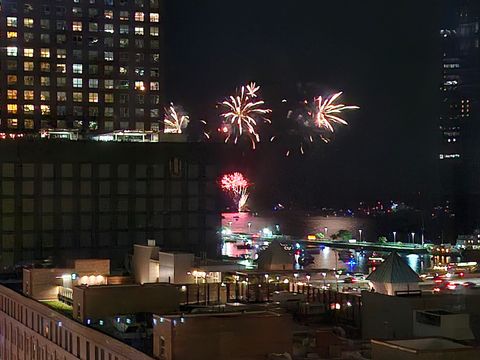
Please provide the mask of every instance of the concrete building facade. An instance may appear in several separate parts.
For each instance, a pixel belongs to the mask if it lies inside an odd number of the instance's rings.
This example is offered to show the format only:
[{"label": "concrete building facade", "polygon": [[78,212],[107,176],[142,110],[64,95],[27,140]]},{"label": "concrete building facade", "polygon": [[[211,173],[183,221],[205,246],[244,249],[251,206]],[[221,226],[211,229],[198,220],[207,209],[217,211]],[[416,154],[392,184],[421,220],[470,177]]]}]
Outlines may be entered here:
[{"label": "concrete building facade", "polygon": [[154,316],[153,343],[154,358],[165,360],[222,360],[226,359],[233,360],[255,360],[265,359],[269,353],[292,353],[292,330],[291,319],[288,315],[269,312],[256,312],[246,313],[239,312],[235,313],[203,314],[179,316]]},{"label": "concrete building facade", "polygon": [[217,157],[216,145],[197,143],[125,143],[66,141],[4,141],[0,143],[0,262],[4,268],[24,262],[50,258],[61,267],[65,259],[99,257],[112,259],[114,266],[123,265],[126,253],[130,252],[134,243],[146,244],[148,239],[154,239],[161,249],[186,251],[213,257],[218,254],[219,246],[218,232],[221,220],[218,208]]},{"label": "concrete building facade", "polygon": [[58,359],[67,360],[146,360],[153,358],[113,338],[79,323],[70,318],[60,314],[43,304],[20,294],[3,286],[0,286],[0,359],[35,359],[54,360]]}]

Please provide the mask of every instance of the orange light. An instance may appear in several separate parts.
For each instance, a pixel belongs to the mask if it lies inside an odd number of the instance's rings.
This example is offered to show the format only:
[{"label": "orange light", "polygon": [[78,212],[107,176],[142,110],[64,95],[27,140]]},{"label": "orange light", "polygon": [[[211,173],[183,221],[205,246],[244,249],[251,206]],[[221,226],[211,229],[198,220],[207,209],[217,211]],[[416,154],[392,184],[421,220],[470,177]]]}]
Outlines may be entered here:
[{"label": "orange light", "polygon": [[308,235],[307,238],[309,240],[315,240],[316,238],[316,236],[314,235]]}]

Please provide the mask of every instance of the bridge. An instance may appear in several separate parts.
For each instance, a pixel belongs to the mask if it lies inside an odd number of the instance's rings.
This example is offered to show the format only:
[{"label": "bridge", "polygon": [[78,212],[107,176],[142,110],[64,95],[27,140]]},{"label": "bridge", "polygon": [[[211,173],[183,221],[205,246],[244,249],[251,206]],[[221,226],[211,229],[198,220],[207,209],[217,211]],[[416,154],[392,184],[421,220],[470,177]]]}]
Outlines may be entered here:
[{"label": "bridge", "polygon": [[348,249],[360,251],[364,250],[384,252],[413,253],[414,254],[428,254],[428,249],[418,244],[381,243],[363,242],[355,241],[357,242],[352,242],[341,240],[318,239],[320,240],[301,240],[297,242],[301,243],[305,243],[307,245],[315,245],[326,246],[335,249]]}]

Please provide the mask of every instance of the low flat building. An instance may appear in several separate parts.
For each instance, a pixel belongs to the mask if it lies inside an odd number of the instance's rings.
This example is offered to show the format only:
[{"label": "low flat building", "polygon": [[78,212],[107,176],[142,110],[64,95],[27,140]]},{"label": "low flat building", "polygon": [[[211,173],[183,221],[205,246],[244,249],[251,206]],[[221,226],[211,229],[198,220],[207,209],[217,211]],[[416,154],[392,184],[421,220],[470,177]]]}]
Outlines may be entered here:
[{"label": "low flat building", "polygon": [[266,311],[258,312],[245,312],[206,314],[192,314],[180,316],[163,316],[155,315],[153,322],[153,352],[155,358],[165,360],[248,360],[265,359],[270,353],[292,353],[292,326],[290,316]]},{"label": "low flat building", "polygon": [[[470,328],[477,342],[480,342],[480,309],[478,305],[480,302],[480,294],[474,293],[470,295],[460,294],[443,294],[439,295],[427,294],[423,294],[420,296],[391,296],[373,292],[363,291],[362,296],[361,318],[362,336],[365,339],[383,339],[387,340],[396,339],[409,339],[415,337],[414,328],[416,322],[415,311],[430,311],[433,309],[438,309],[455,314],[468,314],[470,320],[469,323]],[[456,332],[458,336],[461,333],[453,328],[447,330],[444,328],[442,331],[444,336],[448,333]],[[465,323],[462,324],[462,332],[469,331],[464,329]],[[453,322],[452,326],[457,327],[456,322]],[[430,337],[437,334],[431,333]]]},{"label": "low flat building", "polygon": [[415,310],[414,314],[413,333],[415,337],[422,337],[429,336],[449,338],[455,340],[461,340],[465,341],[474,339],[473,333],[470,327],[470,318],[469,314],[463,313],[454,313],[450,311],[442,310]]},{"label": "low flat building", "polygon": [[179,291],[176,286],[158,283],[153,284],[104,285],[90,286],[76,286],[73,290],[73,318],[79,321],[88,323],[94,321],[123,314],[148,313],[171,313],[179,310]]},{"label": "low flat building", "polygon": [[372,340],[372,360],[382,360],[386,359],[393,360],[467,360],[478,359],[480,356],[478,349],[458,343],[448,339],[440,338],[424,338],[422,339],[416,339],[389,341]]},{"label": "low flat building", "polygon": [[[107,284],[110,276],[110,259],[77,259],[70,262],[69,267],[65,268],[23,268],[23,294],[37,300],[61,300],[70,303],[73,295],[73,286],[78,285],[94,285]],[[118,282],[117,278],[114,282]]]},{"label": "low flat building", "polygon": [[0,284],[0,359],[60,359],[64,360],[87,359],[122,360],[148,360],[152,357],[92,328],[86,326],[56,311],[47,305],[22,295]]},{"label": "low flat building", "polygon": [[165,283],[178,284],[219,283],[222,281],[222,273],[244,270],[244,267],[235,263],[222,261],[218,261],[207,259],[201,260],[192,253],[180,252],[170,252],[160,251],[154,240],[150,240],[148,245],[134,245],[133,262],[133,270],[135,282],[139,284],[161,282]]}]

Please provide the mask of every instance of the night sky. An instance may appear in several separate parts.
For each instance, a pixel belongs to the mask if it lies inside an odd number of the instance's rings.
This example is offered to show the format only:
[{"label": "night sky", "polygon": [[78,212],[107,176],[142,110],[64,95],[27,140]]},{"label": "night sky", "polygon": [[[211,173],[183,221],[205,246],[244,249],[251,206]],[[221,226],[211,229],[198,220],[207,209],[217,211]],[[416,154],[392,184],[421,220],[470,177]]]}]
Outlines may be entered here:
[{"label": "night sky", "polygon": [[339,128],[333,143],[312,148],[304,157],[294,156],[287,158],[273,146],[261,146],[254,155],[246,149],[241,155],[232,156],[226,167],[243,169],[255,184],[255,194],[251,200],[259,206],[266,206],[278,202],[309,208],[327,206],[352,206],[356,201],[378,199],[429,200],[439,191],[436,163],[438,134],[437,123],[441,52],[438,33],[441,21],[440,1],[414,0],[391,1],[255,0],[232,1],[218,0],[166,0],[166,59],[168,100],[183,105],[193,119],[218,120],[214,105],[238,86],[252,80],[262,85],[262,95],[274,111],[272,121],[285,117],[285,109],[279,101],[283,98],[294,99],[299,96],[298,86],[308,86],[324,94],[343,89],[345,102],[358,105],[362,108],[345,115],[351,126]]}]

